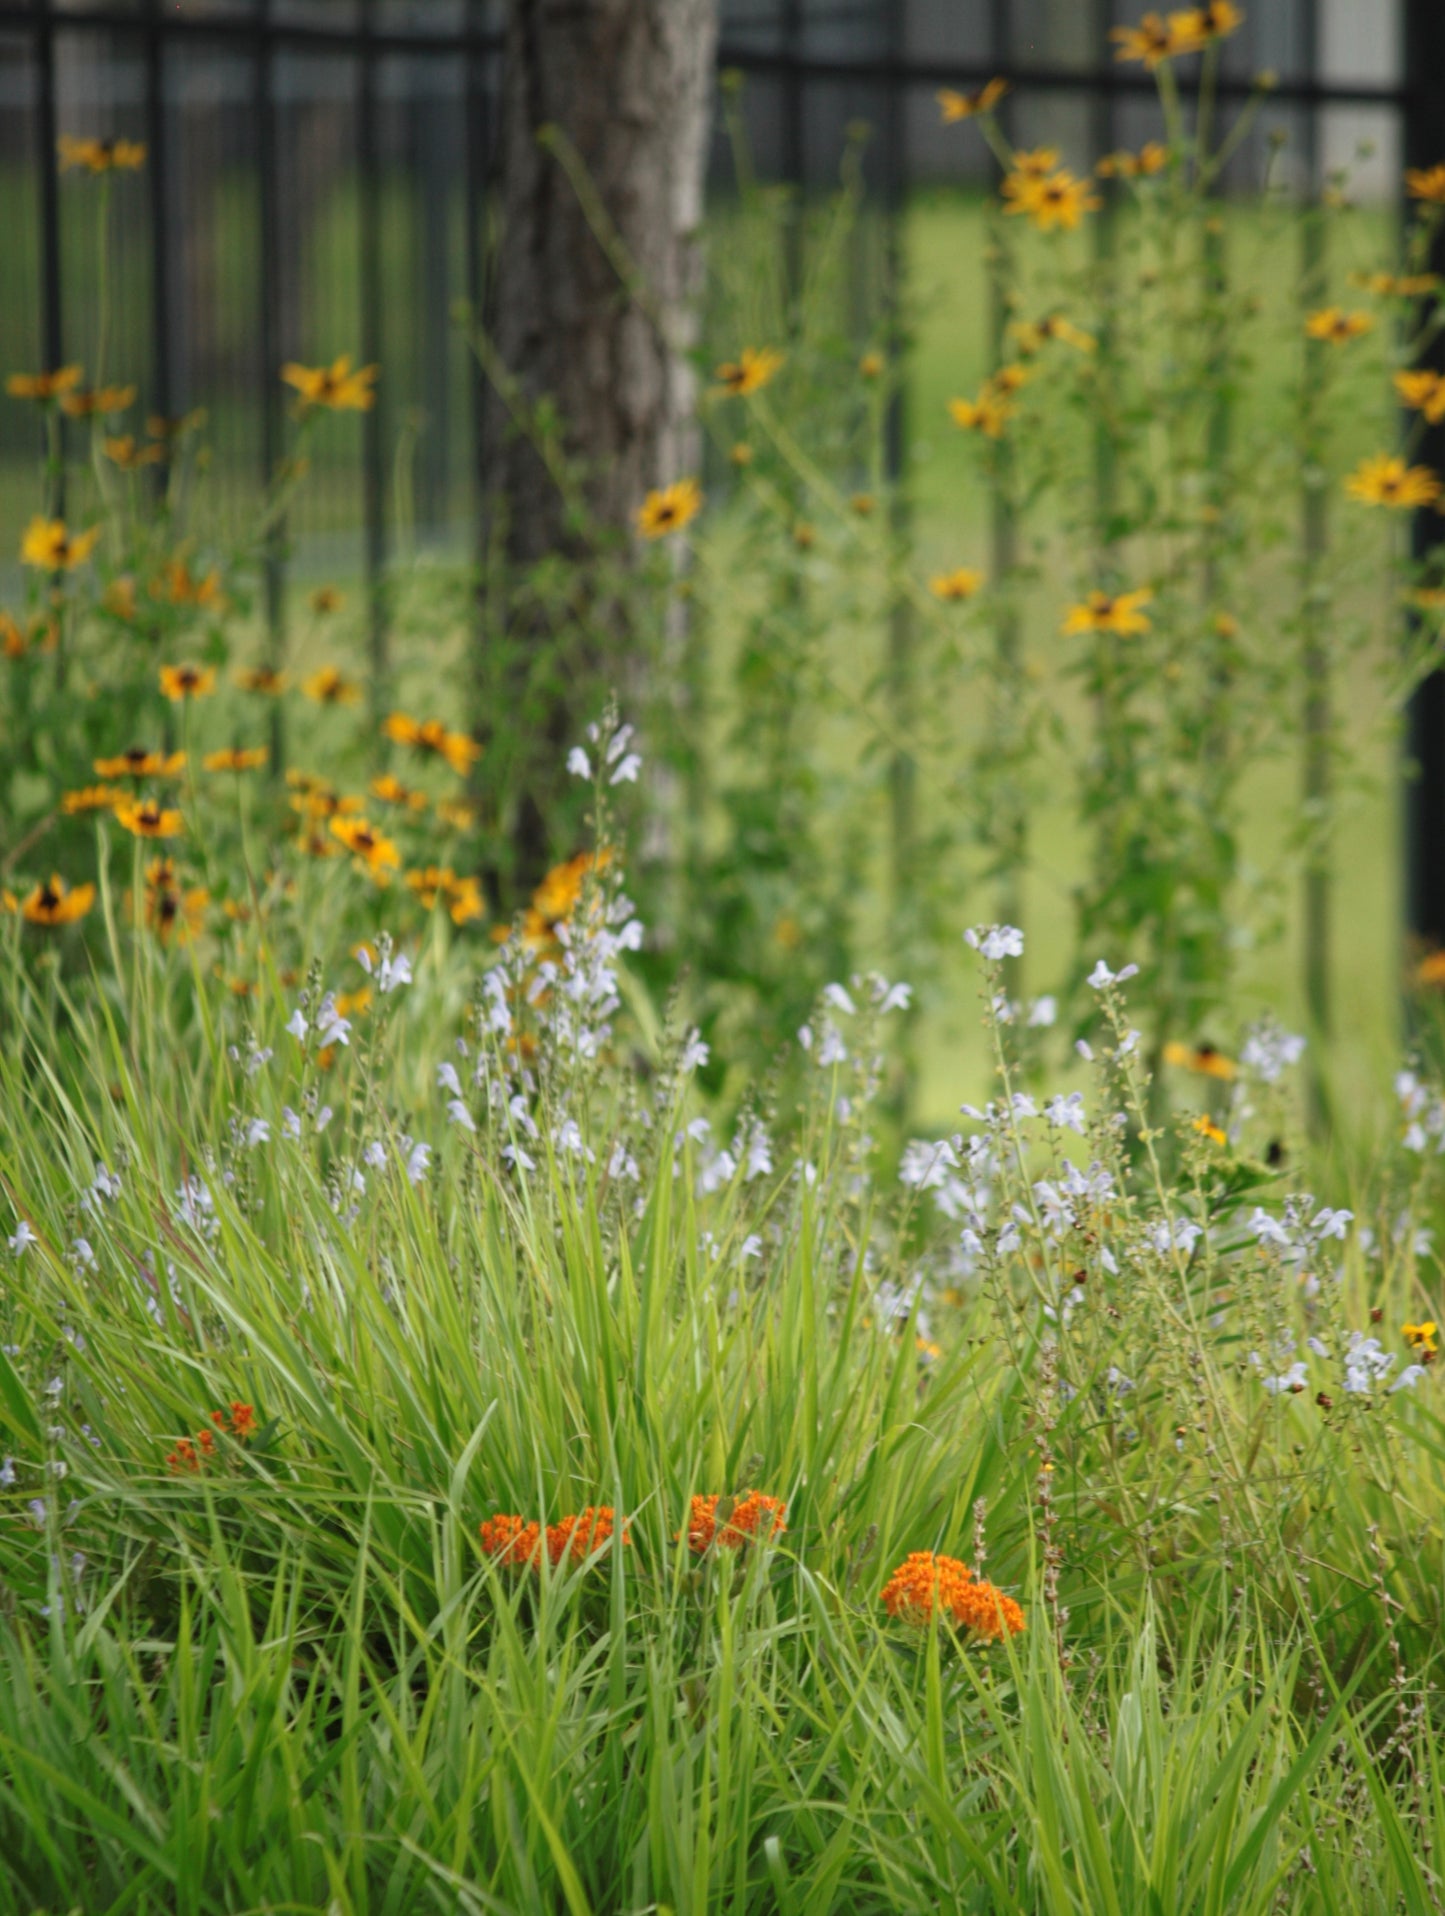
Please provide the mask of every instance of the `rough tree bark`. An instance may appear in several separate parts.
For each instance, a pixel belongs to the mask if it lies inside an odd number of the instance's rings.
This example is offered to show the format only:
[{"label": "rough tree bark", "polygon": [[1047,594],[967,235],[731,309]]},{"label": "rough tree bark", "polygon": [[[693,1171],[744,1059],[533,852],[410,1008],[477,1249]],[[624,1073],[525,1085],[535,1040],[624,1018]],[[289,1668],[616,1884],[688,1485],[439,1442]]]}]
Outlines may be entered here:
[{"label": "rough tree bark", "polygon": [[[590,515],[600,527],[623,531],[647,489],[682,476],[694,467],[691,370],[679,350],[690,343],[716,39],[716,0],[511,0],[504,85],[499,235],[491,269],[490,334],[498,359],[532,405],[546,398],[555,409],[566,454],[580,473]],[[516,809],[512,825],[515,885],[533,882],[548,855],[544,755],[555,757],[583,714],[567,710],[571,669],[538,698],[535,649],[553,641],[511,609],[498,620],[495,590],[485,644],[501,644],[513,661],[504,674],[516,691],[530,682],[531,696],[491,718],[492,744],[507,753]],[[493,387],[483,410],[485,550],[501,558],[510,577],[559,552],[585,565],[589,545],[569,516],[554,478]],[[546,142],[547,129],[556,128],[579,164],[583,193]],[[619,246],[604,246],[582,201],[593,193]],[[528,741],[505,736],[523,709],[533,713]],[[629,287],[619,270],[619,249],[636,277]]]}]

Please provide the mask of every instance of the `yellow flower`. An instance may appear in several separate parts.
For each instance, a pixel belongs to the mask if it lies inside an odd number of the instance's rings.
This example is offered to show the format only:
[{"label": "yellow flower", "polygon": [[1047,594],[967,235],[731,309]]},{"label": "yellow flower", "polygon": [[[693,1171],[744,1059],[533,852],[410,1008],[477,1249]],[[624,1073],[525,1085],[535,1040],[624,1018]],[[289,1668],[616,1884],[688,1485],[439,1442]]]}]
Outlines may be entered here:
[{"label": "yellow flower", "polygon": [[859,375],[866,380],[872,381],[881,378],[886,370],[886,361],[883,353],[872,350],[863,355],[859,362],[858,369]]},{"label": "yellow flower", "polygon": [[325,666],[302,681],[302,690],[306,697],[320,704],[351,704],[359,701],[361,694],[360,686],[344,677],[335,666]]},{"label": "yellow flower", "polygon": [[734,396],[746,396],[761,389],[773,378],[784,362],[784,355],[772,348],[744,348],[736,362],[726,362],[716,367],[716,376],[723,390]]},{"label": "yellow flower", "polygon": [[1237,1075],[1236,1064],[1210,1044],[1205,1043],[1192,1047],[1180,1041],[1171,1041],[1164,1046],[1162,1055],[1165,1063],[1202,1075],[1224,1081],[1233,1080]]},{"label": "yellow flower", "polygon": [[1397,372],[1394,376],[1394,384],[1403,404],[1408,408],[1421,411],[1428,423],[1438,424],[1445,420],[1445,379],[1437,372],[1427,369],[1416,369]]},{"label": "yellow flower", "polygon": [[162,943],[169,943],[173,936],[179,944],[188,942],[203,928],[206,909],[210,901],[209,891],[202,887],[182,889],[174,861],[168,857],[153,860],[147,868],[144,898],[144,919],[148,927],[156,932]]},{"label": "yellow flower", "polygon": [[109,386],[96,389],[67,391],[60,399],[61,409],[69,416],[77,418],[96,416],[107,417],[123,411],[133,404],[136,396],[136,388],[134,384],[121,387]]},{"label": "yellow flower", "polygon": [[164,447],[156,443],[139,443],[132,434],[111,437],[105,437],[102,443],[105,455],[121,470],[132,471],[160,462],[164,457]]},{"label": "yellow flower", "polygon": [[456,875],[452,867],[441,867],[433,865],[405,872],[405,884],[417,897],[420,903],[427,909],[433,908],[439,897],[450,891],[456,882]]},{"label": "yellow flower", "polygon": [[948,402],[948,412],[954,423],[964,430],[976,430],[988,437],[998,440],[1013,409],[985,387],[975,402],[957,398]]},{"label": "yellow flower", "polygon": [[1230,0],[1204,0],[1204,4],[1183,11],[1170,13],[1169,24],[1182,40],[1193,44],[1181,46],[1181,51],[1194,51],[1211,41],[1231,36],[1244,23],[1245,14]]},{"label": "yellow flower", "polygon": [[956,123],[991,111],[1010,89],[1008,81],[995,77],[973,92],[963,92],[951,89],[940,89],[935,96],[941,112],[941,119],[944,124]]},{"label": "yellow flower", "polygon": [[936,598],[946,601],[962,601],[972,597],[983,583],[984,575],[978,571],[961,567],[952,571],[935,575],[930,582],[930,589]]},{"label": "yellow flower", "polygon": [[135,746],[114,757],[94,760],[94,771],[103,779],[126,777],[137,779],[151,777],[175,777],[184,769],[187,757],[183,750],[168,755],[146,748]]},{"label": "yellow flower", "polygon": [[285,690],[289,682],[287,673],[265,666],[238,669],[234,675],[235,682],[242,689],[267,696],[278,696]]},{"label": "yellow flower", "polygon": [[18,659],[24,657],[29,648],[26,635],[13,615],[7,612],[0,612],[0,653],[7,659]]},{"label": "yellow flower", "polygon": [[1038,230],[1046,232],[1058,229],[1075,230],[1085,212],[1097,210],[1102,203],[1085,180],[1078,179],[1066,168],[1042,177],[1016,172],[1009,174],[1003,182],[1004,212],[1010,215],[1019,214],[1027,216]]},{"label": "yellow flower", "polygon": [[52,571],[73,569],[85,561],[99,541],[101,529],[98,525],[82,533],[71,534],[63,521],[35,517],[31,521],[23,537],[20,555],[22,563]]},{"label": "yellow flower", "polygon": [[1168,148],[1160,142],[1152,141],[1144,144],[1137,154],[1123,149],[1106,155],[1097,162],[1094,170],[1099,177],[1131,179],[1156,175],[1167,167],[1169,156]]},{"label": "yellow flower", "polygon": [[1151,630],[1151,620],[1139,609],[1153,599],[1152,589],[1145,587],[1127,593],[1111,594],[1098,589],[1092,590],[1084,601],[1070,608],[1061,629],[1066,635],[1104,630],[1120,636],[1137,635]]},{"label": "yellow flower", "polygon": [[1060,158],[1059,150],[1051,148],[1016,151],[1013,156],[1013,171],[1026,178],[1042,178],[1056,169]]},{"label": "yellow flower", "polygon": [[72,888],[58,875],[53,875],[45,884],[37,886],[21,903],[19,909],[26,921],[40,926],[53,927],[74,923],[87,914],[95,900],[95,885],[89,882]]},{"label": "yellow flower", "polygon": [[453,886],[448,906],[449,915],[455,924],[460,925],[483,918],[486,914],[486,907],[479,880],[474,876],[465,876],[458,879]]},{"label": "yellow flower", "polygon": [[1418,1324],[1406,1323],[1402,1325],[1402,1334],[1415,1350],[1428,1356],[1436,1354],[1438,1327],[1434,1320],[1427,1320]]},{"label": "yellow flower", "polygon": [[477,808],[472,804],[463,799],[449,798],[437,801],[436,816],[441,822],[454,829],[463,831],[471,829],[477,822]]},{"label": "yellow flower", "polygon": [[372,777],[370,784],[371,793],[383,802],[417,812],[426,810],[429,801],[426,794],[409,787],[390,773]]},{"label": "yellow flower", "polygon": [[1445,164],[1437,164],[1427,169],[1408,169],[1405,174],[1405,183],[1410,197],[1433,204],[1445,205]]},{"label": "yellow flower", "polygon": [[696,480],[688,477],[664,488],[649,491],[642,505],[637,509],[635,520],[638,532],[645,538],[657,539],[681,530],[698,514],[703,502],[703,495]]},{"label": "yellow flower", "polygon": [[159,673],[159,688],[165,698],[173,702],[208,696],[214,691],[217,677],[215,668],[189,662],[178,665],[161,667]]},{"label": "yellow flower", "polygon": [[389,715],[382,725],[383,734],[395,742],[442,757],[454,772],[464,776],[481,753],[481,746],[467,734],[448,731],[440,720],[416,721],[400,711]]},{"label": "yellow flower", "polygon": [[47,404],[75,388],[82,377],[82,366],[73,364],[37,374],[13,374],[7,377],[6,390],[12,397],[32,399],[42,404]]},{"label": "yellow flower", "polygon": [[146,160],[146,148],[144,144],[122,139],[108,140],[78,138],[63,134],[56,144],[62,170],[79,167],[96,175],[113,170],[139,170]]},{"label": "yellow flower", "polygon": [[308,603],[313,614],[319,617],[327,616],[337,611],[344,605],[345,595],[333,585],[327,585],[315,589],[310,595]]},{"label": "yellow flower", "polygon": [[400,866],[400,855],[394,843],[372,827],[364,817],[336,816],[330,820],[329,830],[356,858],[380,885],[389,882],[390,873]]},{"label": "yellow flower", "polygon": [[230,748],[212,752],[203,758],[203,768],[209,772],[230,772],[237,773],[258,769],[264,766],[269,755],[269,748],[264,745],[250,748]]},{"label": "yellow flower", "polygon": [[151,799],[140,801],[126,799],[119,802],[115,809],[115,817],[124,829],[139,837],[156,839],[172,837],[183,831],[184,823],[180,810],[163,808],[158,801]]},{"label": "yellow flower", "polygon": [[94,786],[65,793],[61,800],[61,810],[64,815],[74,816],[96,811],[113,809],[116,803],[124,800],[126,794],[119,788],[104,783]]},{"label": "yellow flower", "polygon": [[1193,1119],[1192,1130],[1219,1146],[1227,1145],[1227,1134],[1206,1114]]},{"label": "yellow flower", "polygon": [[1379,297],[1416,298],[1423,297],[1434,291],[1440,283],[1438,275],[1428,274],[1398,276],[1380,272],[1369,274],[1353,272],[1349,275],[1350,283]]},{"label": "yellow flower", "polygon": [[151,582],[149,589],[151,597],[177,605],[192,604],[204,607],[218,607],[221,603],[219,572],[214,568],[202,577],[192,574],[186,558],[179,556],[167,562],[163,574]]},{"label": "yellow flower", "polygon": [[1180,54],[1196,50],[1200,43],[1196,32],[1181,29],[1181,24],[1193,16],[1172,13],[1167,22],[1159,13],[1150,11],[1142,17],[1137,27],[1114,27],[1108,36],[1117,43],[1115,57],[1119,61],[1140,61],[1152,72],[1163,62]]},{"label": "yellow flower", "polygon": [[375,404],[375,384],[380,367],[373,365],[353,371],[350,355],[341,355],[328,367],[311,368],[292,362],[282,367],[281,379],[299,392],[298,407],[303,413],[315,408],[331,410],[370,410]]},{"label": "yellow flower", "polygon": [[[1062,314],[1055,314],[1035,322],[1023,321],[1013,322],[1010,328],[1017,350],[1026,358],[1032,358],[1048,341],[1061,341],[1086,354],[1097,351],[1097,340]],[[1000,378],[1006,368],[994,377],[996,381]],[[1020,372],[1023,368],[1011,369]]]},{"label": "yellow flower", "polygon": [[1327,307],[1310,314],[1305,321],[1305,331],[1310,338],[1337,345],[1346,343],[1372,330],[1374,322],[1370,315],[1334,307]]},{"label": "yellow flower", "polygon": [[1363,503],[1399,509],[1409,509],[1430,504],[1441,495],[1441,481],[1431,469],[1422,465],[1408,466],[1403,458],[1390,455],[1376,455],[1363,460],[1346,482],[1346,493]]}]

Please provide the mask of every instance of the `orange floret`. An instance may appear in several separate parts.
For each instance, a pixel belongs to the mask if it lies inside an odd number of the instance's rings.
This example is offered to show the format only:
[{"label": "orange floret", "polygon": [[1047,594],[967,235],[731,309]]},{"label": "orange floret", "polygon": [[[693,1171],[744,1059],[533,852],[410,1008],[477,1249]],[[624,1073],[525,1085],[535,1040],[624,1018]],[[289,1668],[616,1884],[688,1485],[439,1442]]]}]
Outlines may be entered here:
[{"label": "orange floret", "polygon": [[529,1564],[536,1559],[541,1526],[535,1522],[525,1522],[520,1516],[500,1513],[481,1523],[479,1530],[482,1547],[487,1554],[506,1564]]},{"label": "orange floret", "polygon": [[[614,1511],[612,1507],[589,1507],[578,1514],[565,1516],[557,1524],[547,1527],[546,1538],[549,1559],[555,1566],[567,1555],[575,1562],[582,1562],[606,1545],[612,1537],[614,1528]],[[624,1527],[621,1541],[626,1544],[631,1541]]]},{"label": "orange floret", "polygon": [[786,1505],[779,1499],[760,1493],[750,1492],[734,1502],[719,1524],[717,1507],[725,1501],[717,1495],[695,1496],[691,1499],[686,1534],[690,1549],[696,1554],[703,1554],[715,1542],[722,1548],[737,1549],[750,1540],[769,1540],[785,1531]]},{"label": "orange floret", "polygon": [[880,1594],[889,1614],[917,1624],[927,1624],[935,1613],[945,1614],[957,1625],[984,1637],[999,1639],[1022,1632],[1026,1621],[1019,1605],[989,1582],[976,1580],[970,1568],[959,1560],[929,1552],[914,1552],[894,1572]]}]

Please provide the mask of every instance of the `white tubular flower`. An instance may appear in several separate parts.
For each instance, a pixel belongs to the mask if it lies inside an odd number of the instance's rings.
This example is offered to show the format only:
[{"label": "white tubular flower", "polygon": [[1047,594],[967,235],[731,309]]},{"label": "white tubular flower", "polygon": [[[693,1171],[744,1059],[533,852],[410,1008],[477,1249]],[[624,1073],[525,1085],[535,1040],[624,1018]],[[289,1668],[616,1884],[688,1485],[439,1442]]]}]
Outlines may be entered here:
[{"label": "white tubular flower", "polygon": [[469,1133],[475,1133],[477,1127],[463,1099],[458,1096],[449,1100],[447,1107],[449,1120]]},{"label": "white tubular flower", "polygon": [[1057,1017],[1057,1002],[1053,995],[1043,995],[1034,1001],[1029,1011],[1026,1022],[1029,1028],[1038,1029],[1050,1028],[1055,1024]]},{"label": "white tubular flower", "polygon": [[1019,928],[1005,925],[971,927],[964,935],[966,942],[989,962],[998,962],[1004,959],[1022,957],[1024,950],[1024,934]]},{"label": "white tubular flower", "polygon": [[852,998],[842,984],[834,982],[826,985],[822,993],[823,1001],[833,1009],[845,1015],[856,1015],[856,1007]]},{"label": "white tubular flower", "polygon": [[588,781],[592,775],[588,755],[582,747],[574,746],[569,752],[566,763],[568,774]]},{"label": "white tubular flower", "polygon": [[302,1010],[298,1007],[287,1022],[285,1028],[288,1033],[300,1043],[304,1043],[309,1029],[308,1022]]},{"label": "white tubular flower", "polygon": [[441,1061],[436,1068],[436,1080],[438,1088],[449,1092],[455,1097],[460,1097],[462,1093],[460,1081],[454,1065],[447,1061]]},{"label": "white tubular flower", "polygon": [[38,1235],[27,1220],[22,1218],[18,1220],[15,1233],[7,1238],[9,1249],[17,1256],[22,1255],[29,1245],[39,1241]]},{"label": "white tubular flower", "polygon": [[638,779],[642,764],[641,756],[636,753],[629,753],[617,764],[608,781],[610,787],[624,782],[635,783]]},{"label": "white tubular flower", "polygon": [[1103,991],[1113,985],[1125,982],[1138,973],[1139,968],[1137,964],[1126,964],[1117,972],[1112,971],[1102,958],[1097,961],[1093,970],[1088,977],[1087,982],[1095,991]]},{"label": "white tubular flower", "polygon": [[406,1163],[406,1174],[411,1183],[418,1185],[423,1181],[428,1171],[432,1147],[423,1141],[412,1145]]}]

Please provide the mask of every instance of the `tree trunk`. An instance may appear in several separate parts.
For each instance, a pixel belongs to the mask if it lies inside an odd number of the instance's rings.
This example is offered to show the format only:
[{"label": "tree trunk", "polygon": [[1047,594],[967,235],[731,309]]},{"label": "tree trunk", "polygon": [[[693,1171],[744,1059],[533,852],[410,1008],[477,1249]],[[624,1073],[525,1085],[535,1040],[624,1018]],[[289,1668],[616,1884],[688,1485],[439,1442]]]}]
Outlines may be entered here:
[{"label": "tree trunk", "polygon": [[[492,266],[490,333],[498,358],[530,408],[547,400],[595,531],[625,534],[644,493],[695,468],[692,373],[681,352],[691,343],[716,34],[716,0],[511,0],[503,100],[501,226]],[[598,636],[608,619],[591,608],[558,640],[556,616],[537,612],[534,593],[514,591],[541,559],[560,553],[587,570],[595,539],[569,512],[555,478],[493,384],[484,407],[484,551],[502,567],[489,566],[485,647],[501,653],[483,668],[492,690],[490,722],[494,794],[506,778],[516,891],[533,883],[556,847],[547,823],[565,744],[592,713],[577,702],[595,703],[597,675],[620,664]],[[571,605],[591,605],[585,579]],[[546,143],[555,128],[567,152]]]}]

